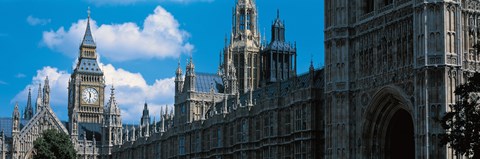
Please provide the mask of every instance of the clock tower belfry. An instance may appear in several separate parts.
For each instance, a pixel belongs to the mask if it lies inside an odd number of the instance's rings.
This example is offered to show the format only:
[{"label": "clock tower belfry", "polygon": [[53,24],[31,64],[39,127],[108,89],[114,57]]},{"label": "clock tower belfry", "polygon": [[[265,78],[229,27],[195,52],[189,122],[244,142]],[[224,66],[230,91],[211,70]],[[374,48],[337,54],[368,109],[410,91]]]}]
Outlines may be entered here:
[{"label": "clock tower belfry", "polygon": [[[96,123],[100,124],[103,122],[104,102],[104,95],[105,81],[104,74],[97,61],[96,45],[90,27],[90,10],[88,10],[88,17],[86,29],[84,36],[79,48],[79,57],[70,79],[68,89],[68,110],[69,119],[72,120],[75,113],[76,113],[76,122],[85,123]],[[72,121],[68,122],[72,124]]]}]

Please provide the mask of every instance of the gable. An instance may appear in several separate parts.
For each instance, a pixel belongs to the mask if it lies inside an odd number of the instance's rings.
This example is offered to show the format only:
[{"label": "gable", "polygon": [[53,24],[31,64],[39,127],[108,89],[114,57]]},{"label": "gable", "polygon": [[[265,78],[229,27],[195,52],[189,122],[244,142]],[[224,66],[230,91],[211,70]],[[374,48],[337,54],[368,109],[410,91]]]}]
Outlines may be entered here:
[{"label": "gable", "polygon": [[68,131],[67,130],[63,124],[57,117],[51,109],[51,108],[47,106],[48,107],[43,107],[40,112],[36,113],[28,123],[21,129],[20,134],[18,139],[19,143],[24,143],[25,145],[20,147],[20,151],[21,153],[25,153],[30,152],[33,147],[33,143],[37,138],[41,137],[41,133],[45,130],[50,129],[54,129],[64,133],[68,135]]}]

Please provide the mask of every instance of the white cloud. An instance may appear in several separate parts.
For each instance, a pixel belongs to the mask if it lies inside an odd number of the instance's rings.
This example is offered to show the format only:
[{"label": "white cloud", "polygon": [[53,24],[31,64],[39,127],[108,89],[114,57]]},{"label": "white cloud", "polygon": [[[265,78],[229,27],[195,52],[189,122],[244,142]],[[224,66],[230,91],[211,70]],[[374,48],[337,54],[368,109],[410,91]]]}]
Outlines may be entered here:
[{"label": "white cloud", "polygon": [[[115,61],[123,61],[141,59],[150,59],[154,58],[161,59],[168,57],[177,57],[183,53],[190,53],[194,48],[193,44],[188,43],[189,33],[181,29],[179,24],[173,15],[160,6],[156,6],[153,14],[148,15],[144,21],[143,28],[134,23],[130,22],[119,24],[103,24],[98,27],[96,21],[91,20],[91,26],[95,42],[96,42],[98,52],[102,54],[104,58]],[[87,22],[85,18],[71,25],[66,31],[64,27],[61,27],[55,31],[52,30],[43,32],[43,38],[42,42],[49,48],[63,53],[72,57],[76,57],[78,53],[78,47],[84,35]]]},{"label": "white cloud", "polygon": [[0,79],[0,85],[6,85],[9,84],[4,81],[1,81]]},{"label": "white cloud", "polygon": [[[105,104],[107,103],[110,97],[110,93],[111,83],[114,83],[115,89],[115,97],[122,111],[122,118],[125,123],[138,123],[142,114],[143,106],[144,102],[147,101],[149,106],[150,113],[153,121],[153,116],[157,116],[157,120],[158,118],[160,110],[166,105],[172,106],[174,98],[174,78],[158,79],[152,84],[148,84],[140,73],[133,73],[120,68],[116,68],[110,64],[100,64],[104,72],[107,86],[105,89]],[[32,83],[27,86],[12,99],[11,103],[18,101],[21,105],[25,105],[27,100],[28,89],[32,87],[32,98],[36,98],[39,83],[42,83],[47,75],[49,77],[51,90],[51,105],[57,115],[63,120],[68,120],[67,107],[67,86],[70,74],[52,67],[47,66],[42,69],[37,71],[37,75],[32,78]]]},{"label": "white cloud", "polygon": [[45,25],[51,22],[51,19],[43,19],[35,17],[34,17],[31,15],[29,15],[26,20],[28,24],[34,26],[41,25]]},{"label": "white cloud", "polygon": [[126,5],[138,3],[149,2],[153,3],[152,2],[156,3],[161,2],[169,2],[178,3],[187,4],[195,2],[212,2],[215,0],[86,0],[90,3],[92,3],[96,5]]}]

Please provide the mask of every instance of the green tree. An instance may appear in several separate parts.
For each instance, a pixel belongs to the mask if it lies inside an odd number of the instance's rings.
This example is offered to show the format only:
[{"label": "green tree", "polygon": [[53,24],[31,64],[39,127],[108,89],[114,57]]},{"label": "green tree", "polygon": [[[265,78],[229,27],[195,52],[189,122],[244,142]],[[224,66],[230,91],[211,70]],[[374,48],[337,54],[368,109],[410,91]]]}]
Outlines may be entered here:
[{"label": "green tree", "polygon": [[34,147],[36,151],[36,156],[35,154],[34,159],[74,159],[76,155],[76,153],[73,145],[68,135],[66,134],[53,129],[49,129],[44,131],[42,137],[38,138],[34,141]]},{"label": "green tree", "polygon": [[458,155],[465,155],[471,158],[480,158],[480,105],[479,101],[480,97],[480,73],[474,73],[473,77],[469,77],[467,82],[457,87],[454,93],[458,97],[456,102],[454,105],[450,106],[451,110],[447,112],[441,121],[442,126],[446,131],[442,139],[442,144],[445,145],[448,143],[451,148],[455,150]]}]

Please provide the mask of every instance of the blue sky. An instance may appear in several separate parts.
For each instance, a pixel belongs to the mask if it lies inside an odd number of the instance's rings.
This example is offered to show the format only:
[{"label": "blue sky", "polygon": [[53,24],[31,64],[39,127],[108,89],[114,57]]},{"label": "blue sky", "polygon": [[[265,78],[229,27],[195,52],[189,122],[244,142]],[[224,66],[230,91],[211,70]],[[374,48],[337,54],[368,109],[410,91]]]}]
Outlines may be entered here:
[{"label": "blue sky", "polygon": [[[116,87],[117,101],[121,108],[124,122],[135,123],[139,121],[143,102],[148,101],[153,116],[157,116],[166,104],[171,107],[173,102],[173,76],[179,57],[184,69],[186,59],[192,55],[197,72],[205,72],[216,73],[218,66],[219,51],[223,48],[225,35],[230,35],[232,17],[231,13],[235,0],[105,0],[100,1],[86,0],[80,1],[40,0],[0,0],[0,13],[2,20],[0,27],[0,45],[3,62],[0,62],[0,117],[10,117],[16,101],[23,112],[26,103],[28,88],[32,88],[32,98],[36,99],[36,87],[47,75],[51,79],[52,95],[52,107],[61,120],[67,120],[67,96],[66,85],[78,52],[78,47],[83,36],[87,14],[87,7],[91,8],[93,35],[97,43],[97,48],[109,88],[113,82]],[[298,66],[298,73],[306,73],[312,57],[316,68],[323,66],[324,51],[323,42],[323,1],[319,0],[257,0],[260,30],[268,41],[270,37],[270,28],[279,8],[281,19],[285,20],[287,41],[297,42]]]}]

